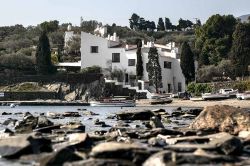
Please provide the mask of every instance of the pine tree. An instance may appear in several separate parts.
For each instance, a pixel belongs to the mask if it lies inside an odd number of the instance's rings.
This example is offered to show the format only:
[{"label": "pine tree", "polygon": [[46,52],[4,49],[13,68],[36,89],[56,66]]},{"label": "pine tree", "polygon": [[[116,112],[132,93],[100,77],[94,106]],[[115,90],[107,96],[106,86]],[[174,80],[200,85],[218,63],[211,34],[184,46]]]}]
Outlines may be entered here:
[{"label": "pine tree", "polygon": [[155,86],[156,91],[158,94],[158,88],[161,88],[162,86],[162,80],[161,67],[159,63],[159,55],[157,49],[155,47],[151,47],[148,54],[148,61],[147,68],[149,81],[150,85]]},{"label": "pine tree", "polygon": [[235,72],[235,76],[240,76],[243,78],[247,72],[248,71],[248,67],[250,64],[250,25],[245,23],[239,23],[236,27],[236,28],[233,34],[233,42],[231,52],[233,65],[234,65]]},{"label": "pine tree", "polygon": [[181,56],[180,63],[182,71],[186,79],[186,84],[187,84],[192,81],[194,80],[195,76],[195,71],[194,60],[194,56],[192,51],[188,43],[186,42],[185,41],[182,45],[181,52]]},{"label": "pine tree", "polygon": [[172,29],[173,26],[172,23],[171,23],[169,18],[165,18],[165,29],[168,30]]},{"label": "pine tree", "polygon": [[36,54],[36,68],[38,73],[41,74],[48,74],[53,73],[55,69],[52,67],[54,67],[51,62],[51,52],[50,47],[49,40],[47,36],[46,32],[42,32],[42,34],[40,35],[37,47]]},{"label": "pine tree", "polygon": [[139,40],[137,42],[137,50],[136,55],[137,53],[137,59],[136,70],[137,78],[140,79],[143,77],[143,67],[142,54],[141,52],[142,42],[143,41]]},{"label": "pine tree", "polygon": [[159,18],[158,24],[157,27],[157,31],[164,31],[165,30],[165,26],[162,18]]},{"label": "pine tree", "polygon": [[130,28],[133,29],[137,30],[139,28],[139,24],[140,16],[139,16],[136,14],[134,12],[129,20],[130,24]]}]

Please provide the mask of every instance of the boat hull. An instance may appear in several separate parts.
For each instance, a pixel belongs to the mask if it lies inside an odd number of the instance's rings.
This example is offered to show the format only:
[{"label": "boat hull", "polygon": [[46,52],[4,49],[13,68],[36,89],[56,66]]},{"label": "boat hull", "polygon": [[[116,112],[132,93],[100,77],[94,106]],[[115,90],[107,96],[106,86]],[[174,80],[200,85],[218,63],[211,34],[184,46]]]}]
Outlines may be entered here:
[{"label": "boat hull", "polygon": [[159,105],[168,104],[172,103],[173,100],[169,99],[164,99],[166,100],[154,100],[149,103],[152,105]]},{"label": "boat hull", "polygon": [[250,92],[246,93],[244,93],[238,94],[236,95],[237,99],[242,100],[250,100]]},{"label": "boat hull", "polygon": [[136,106],[135,102],[118,102],[114,103],[106,102],[90,102],[90,106],[97,107],[134,107]]},{"label": "boat hull", "polygon": [[203,100],[217,100],[228,99],[230,97],[229,94],[203,94],[202,97]]}]

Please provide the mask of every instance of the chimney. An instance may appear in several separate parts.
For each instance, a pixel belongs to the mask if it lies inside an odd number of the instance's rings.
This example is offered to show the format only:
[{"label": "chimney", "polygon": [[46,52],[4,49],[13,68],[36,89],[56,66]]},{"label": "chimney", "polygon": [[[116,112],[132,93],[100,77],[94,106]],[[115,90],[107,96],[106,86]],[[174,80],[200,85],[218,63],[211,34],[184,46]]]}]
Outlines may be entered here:
[{"label": "chimney", "polygon": [[126,44],[126,50],[130,49],[129,48],[128,44]]},{"label": "chimney", "polygon": [[142,48],[144,48],[144,40],[141,40],[142,44]]},{"label": "chimney", "polygon": [[115,31],[113,35],[113,40],[116,41],[117,39],[117,35]]}]

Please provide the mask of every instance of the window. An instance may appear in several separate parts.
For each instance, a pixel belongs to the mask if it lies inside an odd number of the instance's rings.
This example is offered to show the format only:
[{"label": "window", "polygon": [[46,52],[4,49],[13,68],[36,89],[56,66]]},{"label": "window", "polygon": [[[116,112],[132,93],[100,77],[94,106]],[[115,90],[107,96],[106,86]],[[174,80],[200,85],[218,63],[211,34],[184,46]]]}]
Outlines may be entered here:
[{"label": "window", "polygon": [[180,82],[178,82],[178,92],[182,92],[182,83]]},{"label": "window", "polygon": [[112,53],[112,62],[115,63],[119,63],[120,61],[120,53]]},{"label": "window", "polygon": [[171,85],[172,84],[167,84],[168,86],[168,93],[171,93],[172,90]]},{"label": "window", "polygon": [[91,53],[98,53],[98,46],[91,46]]},{"label": "window", "polygon": [[135,59],[128,59],[128,66],[135,66]]},{"label": "window", "polygon": [[146,70],[148,73],[148,63],[146,63]]},{"label": "window", "polygon": [[171,69],[172,63],[167,61],[164,61],[164,68]]}]

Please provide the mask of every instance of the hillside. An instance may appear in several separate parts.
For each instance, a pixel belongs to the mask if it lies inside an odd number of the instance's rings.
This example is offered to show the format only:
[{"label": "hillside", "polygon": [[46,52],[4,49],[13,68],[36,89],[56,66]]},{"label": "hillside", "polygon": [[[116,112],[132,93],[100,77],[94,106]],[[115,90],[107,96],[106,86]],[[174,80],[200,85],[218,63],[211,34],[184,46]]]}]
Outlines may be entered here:
[{"label": "hillside", "polygon": [[243,15],[237,18],[241,19],[242,22],[244,22],[248,21],[248,19],[250,16],[250,14],[246,14],[248,15]]}]

